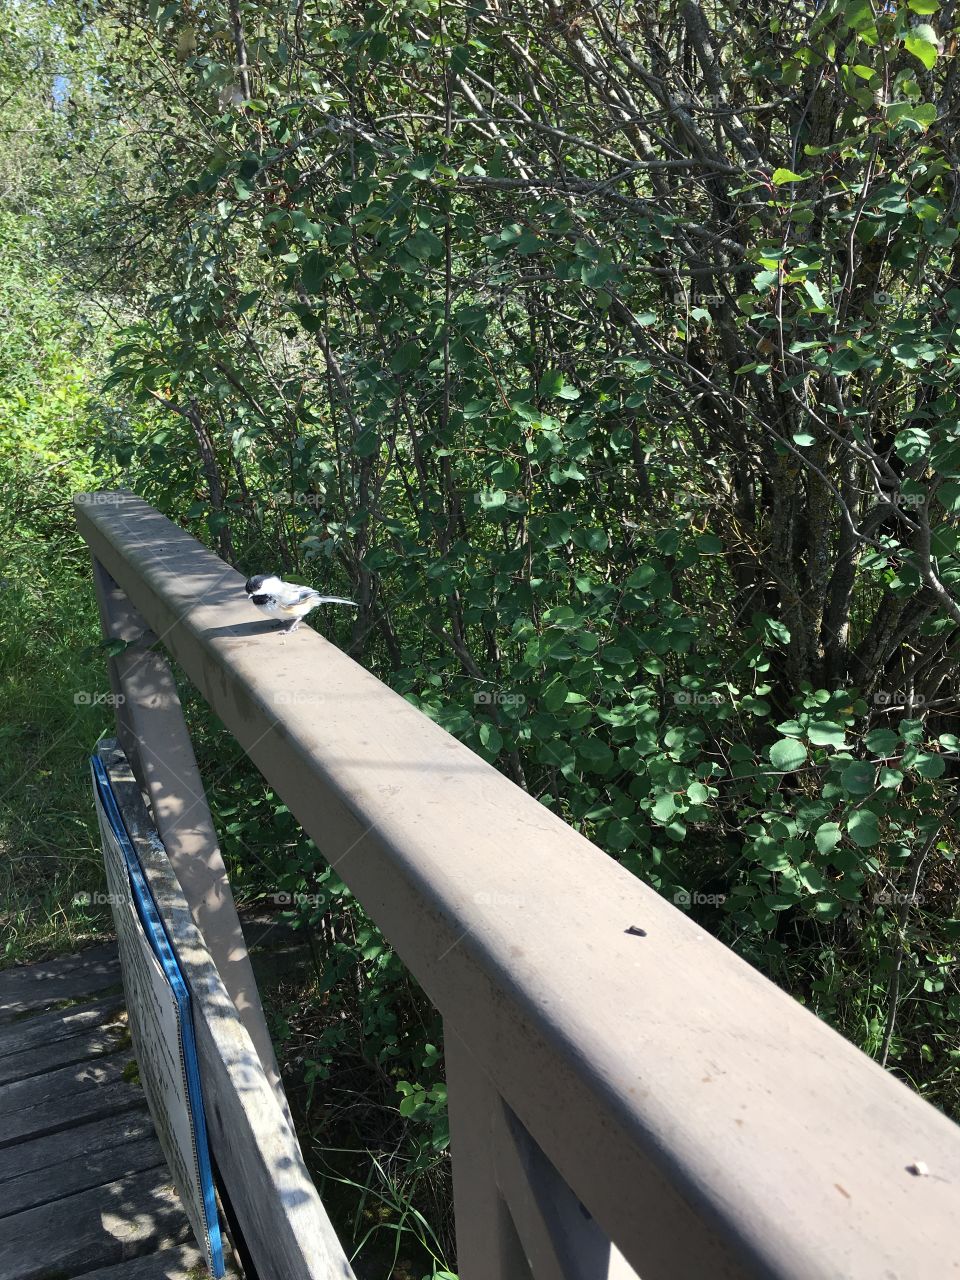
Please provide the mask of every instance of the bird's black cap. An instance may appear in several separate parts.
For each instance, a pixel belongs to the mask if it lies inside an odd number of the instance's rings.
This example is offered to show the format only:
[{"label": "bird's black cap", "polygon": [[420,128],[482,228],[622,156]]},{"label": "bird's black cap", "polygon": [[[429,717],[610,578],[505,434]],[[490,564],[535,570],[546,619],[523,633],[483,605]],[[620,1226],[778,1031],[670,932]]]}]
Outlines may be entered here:
[{"label": "bird's black cap", "polygon": [[260,574],[249,578],[245,584],[245,590],[248,595],[255,594],[269,575]]}]

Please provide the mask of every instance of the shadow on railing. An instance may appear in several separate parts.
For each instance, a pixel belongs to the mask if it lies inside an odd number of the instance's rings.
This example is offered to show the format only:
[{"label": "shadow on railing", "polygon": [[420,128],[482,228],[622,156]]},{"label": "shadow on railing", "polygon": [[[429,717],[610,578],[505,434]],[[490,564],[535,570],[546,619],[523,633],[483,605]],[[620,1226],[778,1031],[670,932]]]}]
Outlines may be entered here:
[{"label": "shadow on railing", "polygon": [[[306,627],[283,643],[252,618],[240,574],[129,492],[78,496],[77,520],[94,558],[107,635],[133,640],[147,629],[170,651],[396,949],[444,1017],[459,1263],[462,1280],[591,1280],[638,1275],[644,1280],[946,1276],[960,1268],[960,1245],[951,1229],[960,1177],[960,1130],[558,818],[317,634]],[[276,1071],[208,813],[167,663],[141,643],[112,660],[123,748],[138,764],[162,836],[208,947],[268,1072]]]}]

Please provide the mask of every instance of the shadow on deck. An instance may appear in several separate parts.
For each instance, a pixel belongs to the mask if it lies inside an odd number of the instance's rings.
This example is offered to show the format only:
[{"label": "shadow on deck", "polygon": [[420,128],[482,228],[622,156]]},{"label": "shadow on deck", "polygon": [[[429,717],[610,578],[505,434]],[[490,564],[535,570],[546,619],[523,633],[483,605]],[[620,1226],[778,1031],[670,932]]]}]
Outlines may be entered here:
[{"label": "shadow on deck", "polygon": [[137,1072],[128,1030],[116,947],[112,944],[0,973],[0,1280],[192,1280],[207,1274],[157,1141]]}]

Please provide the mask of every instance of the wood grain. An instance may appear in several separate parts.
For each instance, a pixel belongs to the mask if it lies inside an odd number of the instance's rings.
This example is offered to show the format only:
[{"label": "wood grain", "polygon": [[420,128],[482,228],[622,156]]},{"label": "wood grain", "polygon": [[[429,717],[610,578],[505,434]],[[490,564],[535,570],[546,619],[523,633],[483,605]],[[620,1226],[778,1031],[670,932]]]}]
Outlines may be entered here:
[{"label": "wood grain", "polygon": [[211,1150],[222,1182],[261,1280],[353,1280],[353,1274],[305,1166],[296,1137],[287,1124],[256,1051],[202,941],[173,871],[146,813],[138,786],[122,755],[103,742],[98,750],[110,777],[112,789],[189,988]]}]

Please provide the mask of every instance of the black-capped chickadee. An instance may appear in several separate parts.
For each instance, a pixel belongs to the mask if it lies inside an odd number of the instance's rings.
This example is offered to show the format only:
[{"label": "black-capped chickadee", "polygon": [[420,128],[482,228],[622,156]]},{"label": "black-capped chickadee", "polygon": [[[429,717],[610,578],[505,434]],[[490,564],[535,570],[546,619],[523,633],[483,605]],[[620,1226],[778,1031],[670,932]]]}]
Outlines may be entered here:
[{"label": "black-capped chickadee", "polygon": [[246,580],[245,591],[252,604],[269,616],[277,618],[284,626],[284,635],[296,630],[305,616],[318,606],[325,604],[338,604],[357,608],[356,603],[345,598],[322,595],[312,588],[282,581],[279,577],[268,575],[256,575]]}]

